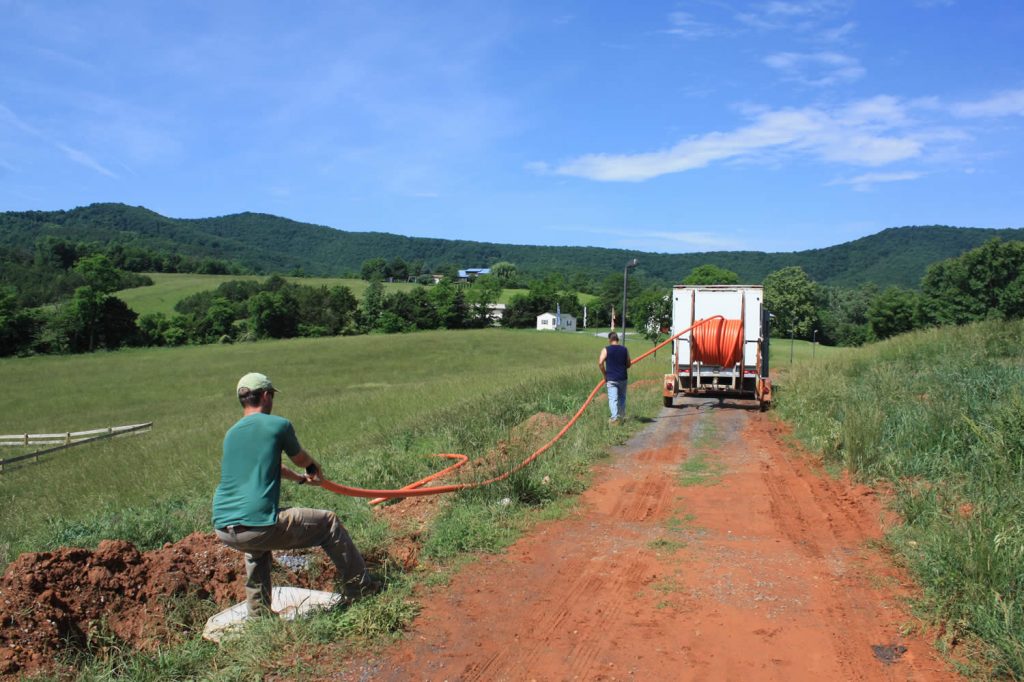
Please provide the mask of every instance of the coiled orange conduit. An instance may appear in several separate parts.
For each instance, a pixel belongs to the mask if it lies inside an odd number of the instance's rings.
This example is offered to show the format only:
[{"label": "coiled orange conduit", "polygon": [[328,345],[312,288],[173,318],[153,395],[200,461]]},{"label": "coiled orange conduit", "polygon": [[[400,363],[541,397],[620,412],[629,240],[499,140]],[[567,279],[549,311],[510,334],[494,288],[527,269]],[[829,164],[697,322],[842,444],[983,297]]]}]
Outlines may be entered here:
[{"label": "coiled orange conduit", "polygon": [[709,318],[706,323],[694,330],[694,343],[693,358],[705,364],[731,367],[740,361],[742,354],[743,332],[741,320],[721,318],[717,319]]},{"label": "coiled orange conduit", "polygon": [[[443,485],[426,488],[422,486],[462,466],[468,459],[467,455],[450,453],[434,455],[438,457],[460,460],[454,464],[421,480],[399,489],[370,489],[347,486],[325,479],[319,482],[320,487],[335,493],[353,497],[372,498],[371,505],[390,499],[441,494],[485,486],[505,479],[526,467],[563,437],[588,407],[605,383],[602,378],[590,393],[582,405],[566,425],[549,441],[513,468],[493,478],[479,482]],[[716,320],[727,322],[723,316],[717,315],[700,321],[660,343],[634,360],[634,364],[641,361],[672,341],[695,329],[700,329]],[[708,343],[709,348],[716,345],[724,345]]]}]

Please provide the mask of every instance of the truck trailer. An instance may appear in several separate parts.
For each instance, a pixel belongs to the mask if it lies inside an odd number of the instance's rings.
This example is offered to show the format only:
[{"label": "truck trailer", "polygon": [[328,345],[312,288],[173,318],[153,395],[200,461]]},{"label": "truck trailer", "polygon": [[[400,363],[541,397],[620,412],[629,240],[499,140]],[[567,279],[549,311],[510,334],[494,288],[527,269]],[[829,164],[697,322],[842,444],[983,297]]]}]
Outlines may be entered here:
[{"label": "truck trailer", "polygon": [[713,396],[719,399],[734,398],[758,401],[761,411],[766,410],[771,404],[771,382],[769,376],[770,313],[763,307],[763,287],[759,285],[718,285],[700,286],[676,285],[672,292],[672,320],[671,337],[691,328],[672,342],[671,372],[664,377],[663,398],[665,407],[672,407],[677,395]]}]

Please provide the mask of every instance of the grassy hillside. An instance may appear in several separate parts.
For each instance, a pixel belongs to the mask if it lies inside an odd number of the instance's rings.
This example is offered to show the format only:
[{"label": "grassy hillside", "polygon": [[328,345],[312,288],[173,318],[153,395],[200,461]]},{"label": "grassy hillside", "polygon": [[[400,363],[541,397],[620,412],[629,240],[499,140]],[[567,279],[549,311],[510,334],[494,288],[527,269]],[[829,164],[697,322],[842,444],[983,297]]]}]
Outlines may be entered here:
[{"label": "grassy hillside", "polygon": [[[168,315],[174,314],[174,305],[183,298],[199,292],[216,289],[222,283],[234,280],[263,281],[266,277],[254,275],[215,275],[164,273],[146,273],[153,281],[155,285],[122,290],[115,294],[139,315],[159,312]],[[315,277],[284,277],[288,282],[315,287],[347,286],[357,298],[362,296],[369,282],[359,279]],[[408,291],[421,285],[409,283],[384,283],[385,292],[400,291]]]},{"label": "grassy hillside", "polygon": [[[167,273],[146,273],[154,282],[153,286],[139,287],[120,291],[115,294],[138,314],[155,313],[173,314],[175,304],[183,298],[198,292],[215,289],[224,282],[234,280],[264,280],[263,276],[212,275]],[[302,285],[315,287],[328,286],[347,286],[358,299],[362,297],[368,285],[367,281],[360,279],[316,277],[284,277],[290,282]],[[384,283],[385,293],[411,290],[422,285],[408,283]],[[504,289],[499,299],[500,303],[507,303],[516,295],[526,293],[525,289]],[[591,303],[598,297],[580,293],[579,298],[584,305]]]},{"label": "grassy hillside", "polygon": [[581,272],[595,283],[620,270],[630,258],[639,257],[637,273],[664,284],[679,283],[696,265],[713,264],[739,273],[741,281],[756,283],[775,270],[794,265],[801,266],[819,283],[852,286],[871,281],[883,288],[892,284],[916,288],[928,265],[942,259],[957,256],[995,237],[1024,240],[1024,229],[990,230],[939,226],[894,228],[848,243],[826,248],[791,253],[717,252],[682,254],[650,253],[591,247],[546,247],[407,237],[384,233],[343,231],[263,214],[245,213],[223,217],[187,220],[168,218],[146,209],[115,204],[97,204],[68,211],[1,213],[0,218],[0,245],[30,251],[36,238],[47,235],[78,241],[132,245],[197,257],[208,257],[236,261],[256,271],[286,273],[300,268],[306,273],[323,276],[336,276],[359,271],[362,262],[373,257],[419,259],[434,269],[450,264],[460,267],[486,267],[498,261],[512,261],[527,277],[556,272]]},{"label": "grassy hillside", "polygon": [[815,363],[796,366],[776,394],[780,415],[796,424],[798,437],[833,461],[850,469],[866,480],[888,480],[896,491],[894,505],[906,522],[890,531],[891,544],[924,584],[924,600],[934,617],[944,623],[945,644],[968,643],[958,657],[980,664],[970,675],[1024,678],[1024,342],[1024,322],[982,324],[916,333],[857,350],[847,350]]}]

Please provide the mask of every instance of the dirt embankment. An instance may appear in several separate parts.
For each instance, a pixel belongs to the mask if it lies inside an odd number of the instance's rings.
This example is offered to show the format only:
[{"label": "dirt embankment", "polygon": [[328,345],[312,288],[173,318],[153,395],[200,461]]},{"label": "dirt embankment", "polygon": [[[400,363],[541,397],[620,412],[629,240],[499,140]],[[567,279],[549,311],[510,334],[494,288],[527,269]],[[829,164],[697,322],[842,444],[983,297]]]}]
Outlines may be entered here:
[{"label": "dirt embankment", "polygon": [[213,535],[195,534],[159,550],[142,553],[129,543],[115,540],[104,541],[95,551],[84,549],[62,549],[50,552],[24,554],[8,566],[0,582],[0,675],[36,670],[51,666],[57,653],[69,646],[84,647],[92,640],[109,635],[144,649],[167,635],[168,597],[189,594],[226,603],[244,596],[244,569],[238,555],[219,543]]}]

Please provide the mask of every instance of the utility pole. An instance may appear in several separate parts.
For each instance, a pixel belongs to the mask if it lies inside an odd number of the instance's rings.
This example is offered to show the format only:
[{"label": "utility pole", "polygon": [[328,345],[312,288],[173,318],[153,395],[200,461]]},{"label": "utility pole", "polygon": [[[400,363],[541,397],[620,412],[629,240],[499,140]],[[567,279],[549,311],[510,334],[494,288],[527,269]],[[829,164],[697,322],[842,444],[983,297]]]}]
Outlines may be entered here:
[{"label": "utility pole", "polygon": [[626,346],[626,319],[627,291],[627,278],[629,270],[636,267],[638,263],[638,259],[634,258],[626,264],[624,268],[623,287],[622,325],[622,345]]}]

